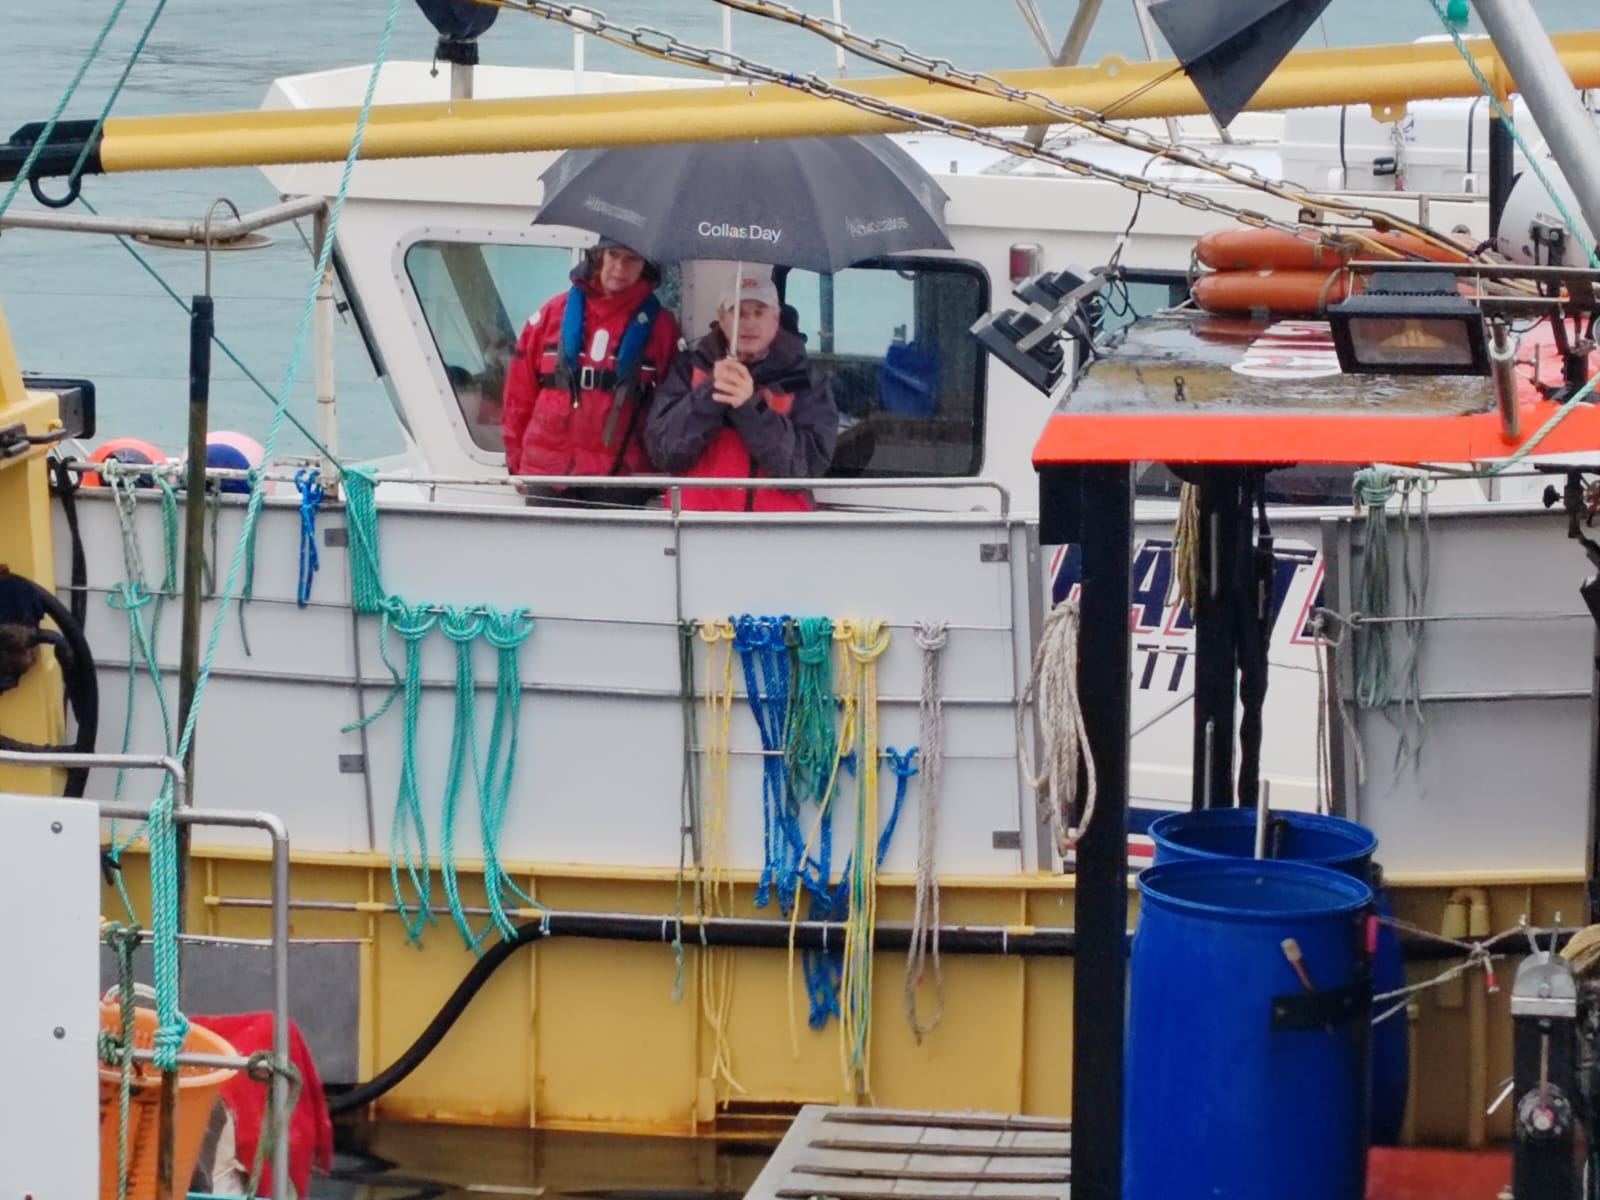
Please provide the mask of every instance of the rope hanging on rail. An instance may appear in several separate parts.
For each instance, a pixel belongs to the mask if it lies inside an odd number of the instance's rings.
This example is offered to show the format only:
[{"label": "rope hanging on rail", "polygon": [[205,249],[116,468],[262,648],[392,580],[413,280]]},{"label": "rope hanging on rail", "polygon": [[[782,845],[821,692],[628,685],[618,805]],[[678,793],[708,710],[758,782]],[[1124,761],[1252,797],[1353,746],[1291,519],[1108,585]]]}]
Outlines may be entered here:
[{"label": "rope hanging on rail", "polygon": [[852,869],[847,870],[850,897],[846,931],[840,1025],[840,1041],[844,1068],[858,1098],[870,1095],[870,1051],[873,968],[873,937],[876,925],[877,877],[880,849],[892,834],[892,822],[879,842],[878,803],[879,740],[877,666],[890,641],[889,629],[881,619],[867,622],[845,647],[859,668],[859,726],[856,819]]},{"label": "rope hanging on rail", "polygon": [[[1423,470],[1377,465],[1357,472],[1352,486],[1356,507],[1365,514],[1355,598],[1354,639],[1356,701],[1361,708],[1382,710],[1397,733],[1396,765],[1415,761],[1421,752],[1424,719],[1420,706],[1419,666],[1423,624],[1419,619],[1426,607],[1430,570],[1428,500],[1435,479]],[[1398,495],[1401,583],[1404,603],[1399,635],[1403,652],[1397,664],[1394,660],[1394,635],[1389,618],[1394,616],[1391,575],[1392,558],[1387,503]],[[1412,499],[1416,497],[1420,522],[1415,540],[1411,535]]]},{"label": "rope hanging on rail", "polygon": [[295,473],[295,485],[300,494],[300,536],[299,567],[296,598],[298,607],[304,608],[309,604],[314,578],[320,566],[316,538],[316,517],[324,498],[324,488],[320,481],[320,472],[315,469],[301,469]]},{"label": "rope hanging on rail", "polygon": [[[938,933],[941,921],[940,894],[935,857],[939,811],[942,796],[943,718],[941,680],[942,654],[949,638],[945,622],[918,622],[914,636],[923,656],[919,713],[919,747],[921,755],[921,776],[915,899],[905,976],[904,997],[906,1020],[919,1045],[923,1037],[937,1028],[943,1016],[944,992]],[[934,1008],[931,1016],[924,1022],[918,1014],[917,995],[931,961],[934,990]]]},{"label": "rope hanging on rail", "polygon": [[[732,861],[728,842],[729,780],[736,630],[731,621],[701,623],[697,634],[706,646],[706,747],[707,801],[700,815],[702,865],[697,880],[697,910],[720,916],[731,915],[733,904],[733,885],[727,874]],[[727,1032],[732,1003],[735,957],[731,950],[707,946],[705,926],[701,924],[698,969],[701,1012],[710,1034],[712,1053],[711,1077],[742,1095],[745,1090],[733,1074],[731,1040]]]},{"label": "rope hanging on rail", "polygon": [[[1097,789],[1095,768],[1084,722],[1078,686],[1079,610],[1076,600],[1058,604],[1046,618],[1027,685],[1016,709],[1016,742],[1024,775],[1048,813],[1058,853],[1065,857],[1089,829],[1094,813]],[[1023,726],[1030,700],[1034,702],[1039,730],[1042,770],[1037,769],[1028,748]]]}]

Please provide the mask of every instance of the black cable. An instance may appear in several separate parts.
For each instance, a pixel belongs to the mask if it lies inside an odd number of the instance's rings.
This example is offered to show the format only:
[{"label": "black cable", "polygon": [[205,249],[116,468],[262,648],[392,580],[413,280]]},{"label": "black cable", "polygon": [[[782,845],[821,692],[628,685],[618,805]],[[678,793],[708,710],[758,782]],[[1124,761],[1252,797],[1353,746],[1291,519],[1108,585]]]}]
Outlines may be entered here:
[{"label": "black cable", "polygon": [[81,628],[87,624],[87,578],[86,559],[76,506],[76,496],[81,477],[71,469],[68,461],[53,456],[50,461],[53,478],[51,492],[59,499],[70,536],[71,567],[69,604],[73,618]]}]

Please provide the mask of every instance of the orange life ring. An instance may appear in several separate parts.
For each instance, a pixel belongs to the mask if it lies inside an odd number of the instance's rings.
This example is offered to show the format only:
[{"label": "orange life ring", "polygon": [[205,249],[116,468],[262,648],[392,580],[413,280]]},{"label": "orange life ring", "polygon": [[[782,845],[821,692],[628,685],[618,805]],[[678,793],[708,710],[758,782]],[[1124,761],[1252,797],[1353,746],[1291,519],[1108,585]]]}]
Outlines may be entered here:
[{"label": "orange life ring", "polygon": [[1350,293],[1352,274],[1341,270],[1304,270],[1265,269],[1220,271],[1200,276],[1192,287],[1192,297],[1201,308],[1211,313],[1246,314],[1264,312],[1272,316],[1319,315],[1331,304],[1344,300]]},{"label": "orange life ring", "polygon": [[1361,242],[1352,236],[1340,245],[1314,241],[1275,229],[1224,229],[1206,233],[1197,242],[1196,255],[1200,263],[1214,270],[1275,270],[1330,271],[1355,259],[1377,257],[1367,242],[1377,242],[1408,257],[1441,262],[1461,262],[1469,257],[1464,248],[1447,250],[1408,233],[1390,231],[1361,233]]}]

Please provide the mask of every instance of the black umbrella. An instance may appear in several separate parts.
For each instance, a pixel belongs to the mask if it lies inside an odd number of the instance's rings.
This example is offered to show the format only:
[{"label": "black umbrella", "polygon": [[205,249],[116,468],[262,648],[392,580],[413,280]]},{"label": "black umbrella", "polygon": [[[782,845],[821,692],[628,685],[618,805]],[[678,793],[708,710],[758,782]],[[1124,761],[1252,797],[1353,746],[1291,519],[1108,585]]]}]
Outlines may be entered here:
[{"label": "black umbrella", "polygon": [[875,256],[920,249],[950,249],[942,218],[947,196],[909,154],[881,135],[679,144],[568,151],[543,173],[544,198],[536,221],[591,230],[625,244],[653,262],[712,259],[791,266],[827,273]]}]

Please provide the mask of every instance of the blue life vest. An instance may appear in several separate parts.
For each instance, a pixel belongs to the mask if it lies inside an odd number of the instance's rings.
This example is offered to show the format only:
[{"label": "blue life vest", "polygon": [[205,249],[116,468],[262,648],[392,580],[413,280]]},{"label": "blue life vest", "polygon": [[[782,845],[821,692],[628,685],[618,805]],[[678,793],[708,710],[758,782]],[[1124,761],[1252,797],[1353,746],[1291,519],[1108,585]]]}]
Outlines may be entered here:
[{"label": "blue life vest", "polygon": [[[617,351],[612,376],[615,386],[621,386],[629,382],[642,359],[661,305],[659,300],[653,292],[646,296],[629,320]],[[585,293],[581,285],[575,284],[569,291],[564,312],[558,358],[573,380],[579,376],[579,365],[583,336]]]}]

